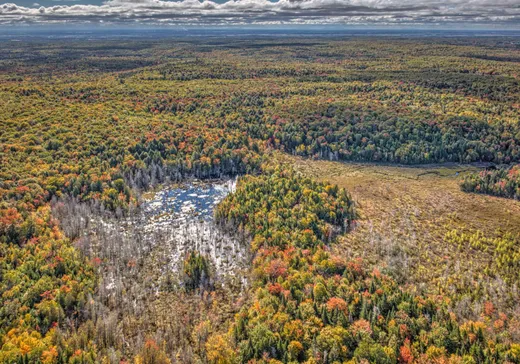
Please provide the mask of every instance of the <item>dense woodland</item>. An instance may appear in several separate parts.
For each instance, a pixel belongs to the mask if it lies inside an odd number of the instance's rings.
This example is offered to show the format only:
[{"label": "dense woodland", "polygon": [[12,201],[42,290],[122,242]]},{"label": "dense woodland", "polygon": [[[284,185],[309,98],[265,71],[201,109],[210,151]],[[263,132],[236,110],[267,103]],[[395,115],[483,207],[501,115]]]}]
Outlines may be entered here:
[{"label": "dense woodland", "polygon": [[[257,253],[253,265],[255,280],[253,302],[238,313],[230,335],[238,347],[239,362],[260,362],[267,358],[273,358],[272,362],[314,362],[329,363],[367,360],[372,363],[415,362],[502,362],[513,358],[515,354],[509,349],[507,335],[493,333],[484,322],[466,322],[460,326],[443,297],[424,297],[397,285],[390,277],[383,275],[376,269],[369,271],[360,260],[350,260],[331,254],[328,247],[335,234],[349,227],[354,215],[351,209],[352,203],[344,190],[338,190],[335,186],[319,184],[278,170],[268,177],[252,177],[241,180],[238,191],[220,205],[216,215],[219,220],[248,230],[252,236],[252,249]],[[501,320],[490,302],[481,314],[485,321]],[[233,358],[225,350],[215,357],[216,362],[231,362]]]},{"label": "dense woodland", "polygon": [[[287,167],[272,166],[273,150],[315,159],[413,164],[419,163],[474,162],[509,164],[520,162],[520,87],[518,79],[520,52],[517,40],[507,38],[471,39],[297,39],[237,39],[232,43],[217,40],[133,41],[52,41],[2,42],[0,61],[0,338],[0,363],[166,363],[301,362],[316,363],[357,362],[520,363],[520,323],[517,317],[490,300],[473,302],[482,309],[479,317],[463,317],[452,310],[461,297],[457,294],[433,295],[359,261],[330,253],[338,237],[355,227],[355,203],[345,190],[305,178]],[[211,262],[200,252],[191,252],[185,259],[181,284],[166,284],[153,309],[135,302],[146,293],[131,291],[128,280],[114,299],[103,292],[107,269],[115,265],[122,276],[148,284],[159,273],[146,270],[146,257],[130,260],[131,248],[126,248],[124,260],[114,260],[113,235],[99,233],[95,246],[86,244],[83,220],[66,220],[67,210],[80,217],[124,219],[138,209],[142,193],[159,185],[194,178],[217,178],[242,175],[237,191],[219,205],[214,218],[222,228],[249,242],[253,257],[247,292],[222,287],[211,280]],[[485,249],[496,244],[497,258],[492,274],[501,271],[513,287],[519,282],[518,238],[508,236],[500,242],[452,234],[445,239],[455,245]],[[462,183],[463,190],[516,198],[518,194],[517,167],[468,176]]]},{"label": "dense woodland", "polygon": [[520,199],[520,165],[515,165],[509,168],[502,168],[487,170],[481,172],[477,174],[473,174],[466,176],[461,183],[461,187],[464,191],[487,194],[502,197],[516,199]]}]

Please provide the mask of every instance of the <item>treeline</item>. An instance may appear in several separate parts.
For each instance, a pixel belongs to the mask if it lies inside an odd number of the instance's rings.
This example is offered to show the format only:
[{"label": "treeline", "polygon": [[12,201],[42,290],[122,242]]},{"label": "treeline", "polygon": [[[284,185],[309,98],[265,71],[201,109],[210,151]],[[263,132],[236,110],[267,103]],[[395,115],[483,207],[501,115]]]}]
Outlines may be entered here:
[{"label": "treeline", "polygon": [[[77,152],[56,137],[45,144],[45,148],[22,148],[18,150],[10,148],[10,152],[20,158],[33,158],[36,153],[41,160],[52,161],[52,165],[48,164],[34,176],[31,172],[23,169],[16,173],[20,166],[16,160],[9,160],[0,171],[0,192],[3,199],[17,206],[21,210],[31,210],[49,201],[54,197],[69,196],[76,198],[83,202],[100,201],[113,211],[117,208],[126,209],[130,203],[135,203],[135,190],[143,190],[168,181],[178,182],[188,178],[219,178],[258,171],[261,160],[258,143],[244,135],[238,136],[229,135],[216,138],[206,138],[201,134],[173,132],[166,136],[140,140],[125,149],[111,142],[83,146],[86,150],[78,163],[69,163],[69,158],[78,159]],[[7,171],[11,165],[13,170]]]},{"label": "treeline", "polygon": [[375,111],[356,112],[340,107],[331,106],[324,112],[306,116],[302,118],[272,119],[260,133],[267,135],[269,144],[295,154],[310,157],[334,160],[361,161],[369,161],[410,164],[454,162],[461,163],[484,162],[507,163],[518,160],[520,156],[520,144],[516,137],[520,131],[518,125],[493,125],[480,121],[462,117],[454,117],[443,122],[411,120],[404,117],[397,117]]},{"label": "treeline", "polygon": [[[397,113],[393,109],[379,106],[361,105],[355,106],[338,102],[323,105],[310,100],[303,106],[299,104],[285,105],[282,99],[291,95],[287,93],[267,94],[236,94],[231,98],[214,106],[204,105],[194,102],[181,106],[174,100],[157,100],[149,108],[155,113],[173,113],[178,115],[205,114],[216,114],[223,118],[238,113],[240,118],[234,121],[215,121],[216,126],[225,130],[242,130],[259,143],[295,154],[309,157],[333,160],[383,162],[409,164],[440,163],[446,162],[467,163],[480,162],[509,163],[520,159],[520,144],[517,137],[520,133],[520,128],[517,123],[492,123],[475,117],[425,114]],[[377,93],[377,87],[359,86],[358,92],[367,88]],[[439,102],[440,108],[448,107]]]},{"label": "treeline", "polygon": [[380,363],[473,362],[502,362],[518,360],[518,346],[509,344],[507,336],[494,336],[493,320],[502,319],[490,304],[482,315],[482,321],[460,323],[450,309],[445,297],[426,297],[400,287],[392,279],[376,270],[368,271],[361,260],[350,261],[333,253],[334,231],[347,229],[350,221],[355,218],[352,202],[345,191],[332,186],[314,182],[290,171],[277,168],[262,176],[241,178],[236,193],[229,196],[220,204],[216,212],[217,221],[248,231],[251,237],[251,246],[256,255],[253,265],[255,277],[253,284],[254,295],[252,300],[237,316],[228,337],[220,340],[237,349],[236,354],[224,347],[211,357],[213,363],[236,362],[248,363],[309,362],[331,363],[348,361]]},{"label": "treeline", "polygon": [[[387,94],[394,91],[390,85],[373,83],[342,86],[340,90],[345,94],[366,94],[374,103],[353,104],[345,101],[320,102],[317,91],[304,88],[281,92],[260,92],[236,93],[214,105],[198,100],[176,100],[167,98],[150,100],[147,109],[150,113],[183,117],[198,115],[211,115],[217,116],[211,125],[226,130],[242,130],[261,145],[277,148],[287,152],[308,157],[333,160],[378,162],[412,164],[442,163],[446,162],[465,163],[481,162],[508,163],[518,161],[520,157],[520,128],[516,122],[505,123],[488,120],[487,116],[479,117],[469,114],[451,112],[450,102],[442,98],[429,100],[428,103],[438,108],[438,115],[430,111],[419,112],[403,107],[403,101],[399,94]],[[399,92],[410,93],[420,92],[416,86],[398,86]],[[508,106],[501,105],[496,108],[505,112]],[[383,98],[388,98],[387,105],[380,104]],[[291,102],[285,100],[298,98]]]},{"label": "treeline", "polygon": [[50,206],[46,205],[23,216],[14,209],[0,211],[0,249],[1,253],[0,266],[1,271],[0,288],[2,303],[0,310],[0,332],[2,339],[2,347],[0,351],[0,363],[50,363],[74,361],[74,353],[65,351],[59,352],[56,345],[61,339],[63,331],[74,330],[83,319],[97,284],[97,278],[91,265],[61,232],[57,220],[51,216]]},{"label": "treeline", "polygon": [[478,173],[470,174],[464,177],[460,184],[462,190],[466,192],[473,192],[514,199],[520,199],[520,165],[515,165],[509,168],[499,168],[491,170],[485,170]]}]

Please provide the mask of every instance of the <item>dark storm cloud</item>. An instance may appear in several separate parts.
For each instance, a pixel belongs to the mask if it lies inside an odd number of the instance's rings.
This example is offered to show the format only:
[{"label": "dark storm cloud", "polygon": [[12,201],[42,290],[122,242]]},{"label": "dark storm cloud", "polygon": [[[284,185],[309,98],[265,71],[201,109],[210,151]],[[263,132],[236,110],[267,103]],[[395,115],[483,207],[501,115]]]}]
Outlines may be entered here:
[{"label": "dark storm cloud", "polygon": [[24,7],[11,3],[0,5],[0,23],[95,22],[125,22],[195,24],[248,24],[261,23],[284,24],[367,24],[414,24],[465,23],[520,24],[520,6],[517,0],[472,0],[468,1],[456,0],[435,1],[395,0],[281,0],[273,2],[266,0],[231,0],[221,4],[211,1],[186,0],[182,1],[140,0],[108,0],[102,5],[88,5],[84,4],[51,6],[34,8]]}]

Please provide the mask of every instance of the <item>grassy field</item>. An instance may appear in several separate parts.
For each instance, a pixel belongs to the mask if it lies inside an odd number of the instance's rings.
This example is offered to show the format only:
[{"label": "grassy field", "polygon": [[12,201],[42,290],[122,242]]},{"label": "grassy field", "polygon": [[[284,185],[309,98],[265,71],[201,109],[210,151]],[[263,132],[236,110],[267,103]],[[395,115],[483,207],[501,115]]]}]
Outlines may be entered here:
[{"label": "grassy field", "polygon": [[497,262],[497,244],[505,239],[517,248],[520,229],[520,202],[482,195],[468,194],[461,191],[458,184],[463,175],[479,169],[475,167],[459,165],[408,167],[367,164],[314,161],[285,155],[280,158],[290,162],[302,173],[319,180],[326,180],[348,189],[357,203],[358,218],[354,231],[342,237],[335,248],[343,255],[351,257],[361,257],[392,275],[402,283],[408,283],[411,289],[420,289],[432,294],[443,294],[452,299],[456,310],[464,317],[475,318],[486,301],[492,301],[502,311],[518,316],[518,305],[514,303],[518,293],[518,273],[504,271]]}]

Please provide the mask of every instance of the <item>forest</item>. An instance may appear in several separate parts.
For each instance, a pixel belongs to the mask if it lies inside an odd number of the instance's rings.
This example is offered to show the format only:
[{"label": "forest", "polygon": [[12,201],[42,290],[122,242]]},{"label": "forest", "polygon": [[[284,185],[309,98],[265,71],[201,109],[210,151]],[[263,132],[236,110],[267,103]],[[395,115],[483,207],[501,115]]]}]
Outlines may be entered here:
[{"label": "forest", "polygon": [[[520,178],[520,45],[515,37],[465,38],[241,38],[229,41],[199,37],[174,39],[72,40],[32,39],[25,42],[0,41],[0,363],[271,363],[520,363]],[[178,194],[187,185],[199,191],[188,195],[178,210],[153,212],[154,204],[169,202],[165,187]],[[208,195],[220,182],[238,180],[213,202]],[[378,183],[396,173],[399,182]],[[457,197],[447,203],[443,194]],[[447,190],[437,195],[438,185]]]},{"label": "forest", "polygon": [[502,167],[497,169],[487,170],[466,176],[461,183],[461,187],[464,191],[469,192],[481,193],[508,198],[516,199],[520,199],[520,176],[519,178],[520,169],[520,165],[514,165],[507,168]]}]

